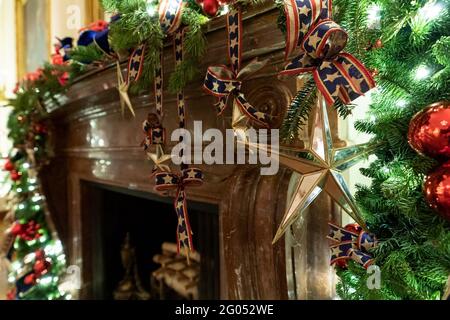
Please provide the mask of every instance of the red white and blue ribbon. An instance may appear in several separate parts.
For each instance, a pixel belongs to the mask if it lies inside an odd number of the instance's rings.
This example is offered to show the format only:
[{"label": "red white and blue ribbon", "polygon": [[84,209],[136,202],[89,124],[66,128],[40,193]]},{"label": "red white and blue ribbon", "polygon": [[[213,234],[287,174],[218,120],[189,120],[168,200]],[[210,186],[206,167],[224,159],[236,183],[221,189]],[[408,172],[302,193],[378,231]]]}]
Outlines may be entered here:
[{"label": "red white and blue ribbon", "polygon": [[172,173],[162,172],[156,174],[156,183],[155,190],[159,192],[165,192],[175,190],[177,191],[174,203],[174,207],[178,217],[177,232],[177,240],[178,254],[183,248],[187,251],[194,251],[194,248],[192,236],[193,235],[189,221],[185,188],[192,186],[199,186],[203,184],[204,177],[202,171],[196,168],[190,168],[182,171],[180,175]]},{"label": "red white and blue ribbon", "polygon": [[242,14],[240,10],[231,10],[227,16],[228,42],[230,67],[223,65],[210,66],[207,71],[206,77],[204,83],[204,88],[206,92],[214,96],[218,97],[218,102],[216,105],[219,115],[223,113],[232,98],[234,106],[239,108],[242,113],[250,120],[264,127],[269,127],[269,122],[272,117],[265,113],[259,111],[248,102],[241,91],[242,81],[244,78],[260,70],[266,65],[267,61],[260,61],[254,60],[247,66],[241,70],[242,32]]},{"label": "red white and blue ribbon", "polygon": [[[172,190],[176,190],[176,194],[174,202],[174,207],[178,218],[177,231],[177,241],[178,253],[183,248],[189,258],[189,251],[194,251],[194,247],[192,239],[192,232],[189,220],[185,188],[191,186],[200,186],[203,182],[203,174],[201,170],[196,168],[188,168],[186,164],[182,164],[180,174],[165,171],[155,173],[155,190],[159,192],[164,192]],[[181,0],[161,0],[159,7],[159,18],[161,29],[166,36],[172,36],[176,68],[183,63],[183,49],[184,31],[181,26],[182,14],[185,3]],[[163,56],[160,52],[160,63],[155,69],[155,76],[154,87],[156,111],[161,124],[164,116],[163,107],[163,86],[164,82],[163,73]],[[165,139],[164,128],[155,128],[147,127],[144,121],[144,131],[148,131],[147,140],[148,144],[159,144],[160,149]],[[186,128],[186,116],[184,91],[180,90],[177,94],[177,111],[179,124],[179,128]],[[180,143],[184,139],[180,137]]]},{"label": "red white and blue ribbon", "polygon": [[347,43],[348,35],[337,23],[331,20],[332,4],[331,0],[284,0],[287,30],[286,41],[286,59],[294,53],[299,54],[289,62],[281,73],[283,75],[296,75],[311,72],[320,91],[323,95],[328,105],[332,105],[338,99],[347,104],[376,86],[373,77],[363,64],[351,54],[342,52]]},{"label": "red white and blue ribbon", "polygon": [[368,268],[374,261],[372,257],[369,253],[369,250],[375,248],[377,245],[377,241],[374,235],[366,232],[361,227],[357,228],[357,232],[353,232],[340,227],[329,222],[330,232],[328,238],[334,242],[334,244],[330,246],[331,254],[331,265],[341,260],[353,260],[360,264],[365,268]]}]

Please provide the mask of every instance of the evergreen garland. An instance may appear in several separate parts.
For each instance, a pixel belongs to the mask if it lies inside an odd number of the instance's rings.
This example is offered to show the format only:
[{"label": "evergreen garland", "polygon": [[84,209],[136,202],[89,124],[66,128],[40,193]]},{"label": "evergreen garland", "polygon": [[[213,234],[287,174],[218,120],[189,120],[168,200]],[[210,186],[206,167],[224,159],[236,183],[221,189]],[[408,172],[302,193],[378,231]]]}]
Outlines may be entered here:
[{"label": "evergreen garland", "polygon": [[[11,173],[12,183],[10,193],[14,195],[14,200],[12,204],[15,222],[11,232],[14,238],[14,243],[9,256],[12,261],[12,272],[10,276],[15,280],[14,287],[8,295],[8,299],[32,300],[57,299],[67,298],[66,293],[59,289],[62,275],[65,269],[65,258],[62,246],[54,230],[50,227],[46,202],[41,192],[38,173],[40,169],[46,164],[50,151],[48,143],[48,133],[46,119],[46,112],[43,106],[45,101],[57,102],[56,96],[66,90],[67,66],[47,64],[41,69],[28,75],[17,87],[16,97],[7,103],[13,108],[8,120],[9,137],[13,143],[14,149],[9,157],[8,164],[11,168],[4,167]],[[30,230],[30,224],[36,228]]]},{"label": "evergreen garland", "polygon": [[[143,90],[148,90],[149,83],[153,82],[154,72],[156,67],[159,63],[159,59],[160,53],[163,49],[165,36],[162,32],[157,14],[150,16],[148,11],[151,6],[155,10],[157,10],[158,1],[134,0],[121,1],[111,0],[103,0],[102,3],[106,11],[113,13],[120,13],[120,19],[111,24],[111,44],[113,49],[117,52],[127,52],[145,42],[147,45],[142,76],[136,84],[131,88],[132,92]],[[203,33],[202,26],[210,20],[200,12],[199,7],[191,0],[188,5],[184,8],[182,16],[182,22],[187,28],[184,41],[184,48],[185,58],[182,64],[175,69],[169,81],[169,90],[173,93],[177,92],[186,86],[198,73],[198,61],[204,53],[206,49],[206,39]]]}]

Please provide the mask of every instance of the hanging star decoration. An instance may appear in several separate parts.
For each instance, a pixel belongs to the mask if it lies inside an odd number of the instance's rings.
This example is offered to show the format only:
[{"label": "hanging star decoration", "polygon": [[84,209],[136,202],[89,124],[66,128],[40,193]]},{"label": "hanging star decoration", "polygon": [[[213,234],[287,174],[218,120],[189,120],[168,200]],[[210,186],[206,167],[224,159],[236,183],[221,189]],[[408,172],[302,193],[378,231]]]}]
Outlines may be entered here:
[{"label": "hanging star decoration", "polygon": [[128,68],[128,73],[126,81],[122,75],[122,71],[120,67],[120,63],[117,59],[117,67],[118,89],[120,97],[120,102],[122,114],[123,116],[125,112],[125,107],[126,105],[134,117],[135,114],[128,92],[130,84],[138,81],[142,73],[144,63],[145,51],[145,45],[140,45],[134,50],[129,59]]},{"label": "hanging star decoration", "polygon": [[[324,191],[346,211],[361,227],[366,228],[358,208],[341,173],[348,169],[369,155],[377,148],[379,144],[371,143],[342,148],[334,148],[329,123],[326,103],[321,96],[316,106],[312,111],[313,126],[306,149],[280,148],[280,152],[272,151],[272,156],[279,157],[280,164],[300,174],[296,184],[294,193],[274,239],[274,244],[278,241],[292,224],[309,205]],[[245,142],[252,148],[269,150],[269,146],[249,142]]]},{"label": "hanging star decoration", "polygon": [[172,159],[172,156],[165,153],[161,144],[157,144],[156,147],[156,151],[153,153],[148,152],[147,154],[150,161],[151,159],[155,165],[153,172],[161,171],[164,172],[170,172],[170,167],[167,165],[165,163]]}]

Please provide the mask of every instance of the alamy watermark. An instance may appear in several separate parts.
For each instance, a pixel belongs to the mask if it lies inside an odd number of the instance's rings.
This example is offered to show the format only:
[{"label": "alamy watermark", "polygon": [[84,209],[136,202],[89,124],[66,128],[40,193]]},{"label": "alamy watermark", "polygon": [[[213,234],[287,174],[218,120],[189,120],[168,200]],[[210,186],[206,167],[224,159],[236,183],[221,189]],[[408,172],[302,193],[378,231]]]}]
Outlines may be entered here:
[{"label": "alamy watermark", "polygon": [[203,164],[210,165],[216,164],[221,165],[226,164],[230,165],[235,164],[240,164],[261,165],[261,175],[276,175],[279,170],[279,130],[273,129],[272,130],[262,129],[257,130],[253,129],[239,130],[227,129],[224,137],[222,130],[214,129],[209,129],[203,132],[203,126],[201,121],[194,121],[194,132],[184,129],[178,129],[172,132],[171,139],[172,142],[181,141],[172,150],[172,160],[175,165],[185,164],[192,165],[199,165]]}]

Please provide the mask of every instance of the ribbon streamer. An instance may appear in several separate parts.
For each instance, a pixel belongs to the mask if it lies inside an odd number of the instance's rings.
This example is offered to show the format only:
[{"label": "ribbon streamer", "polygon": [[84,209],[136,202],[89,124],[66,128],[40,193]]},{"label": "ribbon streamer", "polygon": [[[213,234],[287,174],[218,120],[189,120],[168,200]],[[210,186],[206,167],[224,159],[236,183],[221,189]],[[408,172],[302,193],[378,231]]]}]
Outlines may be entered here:
[{"label": "ribbon streamer", "polygon": [[[186,252],[186,256],[189,258],[189,251],[194,251],[191,227],[189,221],[185,188],[189,186],[200,186],[203,182],[203,174],[201,170],[196,168],[189,168],[184,164],[181,165],[181,175],[170,172],[170,168],[162,163],[172,158],[165,154],[162,146],[165,140],[165,132],[162,126],[158,127],[151,127],[148,121],[144,123],[144,130],[147,134],[146,145],[147,149],[151,143],[156,145],[156,154],[150,154],[151,159],[155,162],[155,190],[159,192],[166,192],[172,190],[176,190],[176,194],[174,202],[174,207],[178,218],[177,233],[177,240],[178,254],[183,248]],[[183,61],[183,48],[184,32],[181,27],[182,13],[185,3],[181,0],[161,0],[159,8],[159,20],[163,33],[168,36],[173,36],[173,44],[176,67],[180,66]],[[164,115],[163,110],[163,61],[162,52],[160,52],[160,63],[155,69],[155,77],[154,86],[156,110],[159,123],[162,123]],[[179,128],[186,128],[184,91],[182,89],[177,95],[177,111],[179,122]],[[180,138],[181,143],[184,138]]]},{"label": "ribbon streamer", "polygon": [[330,223],[329,222],[330,230],[329,239],[336,243],[336,244],[330,246],[331,252],[331,264],[333,264],[340,260],[347,260],[351,259],[362,265],[366,270],[374,261],[372,257],[369,253],[369,250],[377,246],[377,240],[374,236],[366,232],[360,227],[358,227],[358,233],[350,231]]},{"label": "ribbon streamer", "polygon": [[268,128],[271,116],[256,109],[247,101],[243,93],[241,92],[242,82],[245,78],[263,68],[266,64],[267,60],[259,62],[256,58],[245,67],[241,71],[242,38],[242,14],[240,10],[232,10],[227,14],[227,19],[229,54],[230,67],[222,65],[210,66],[207,71],[206,77],[204,83],[204,88],[206,92],[219,98],[216,106],[220,116],[232,99],[234,107],[233,114],[233,128],[239,128],[243,122],[250,120],[260,125]]},{"label": "ribbon streamer", "polygon": [[192,236],[193,235],[189,221],[185,188],[192,186],[199,186],[203,184],[204,177],[202,171],[196,168],[190,168],[182,171],[180,175],[164,172],[156,174],[156,183],[155,190],[159,192],[165,192],[175,190],[177,191],[174,203],[175,210],[178,218],[177,233],[177,240],[178,254],[183,247],[186,251],[194,251]]},{"label": "ribbon streamer", "polygon": [[331,0],[284,0],[287,30],[285,55],[286,59],[294,53],[300,51],[297,57],[293,58],[286,66],[280,75],[296,75],[311,72],[320,91],[323,95],[328,105],[333,105],[338,98],[347,104],[376,86],[372,76],[362,63],[351,54],[342,52],[347,43],[348,35],[337,23],[331,20],[332,4]]}]

